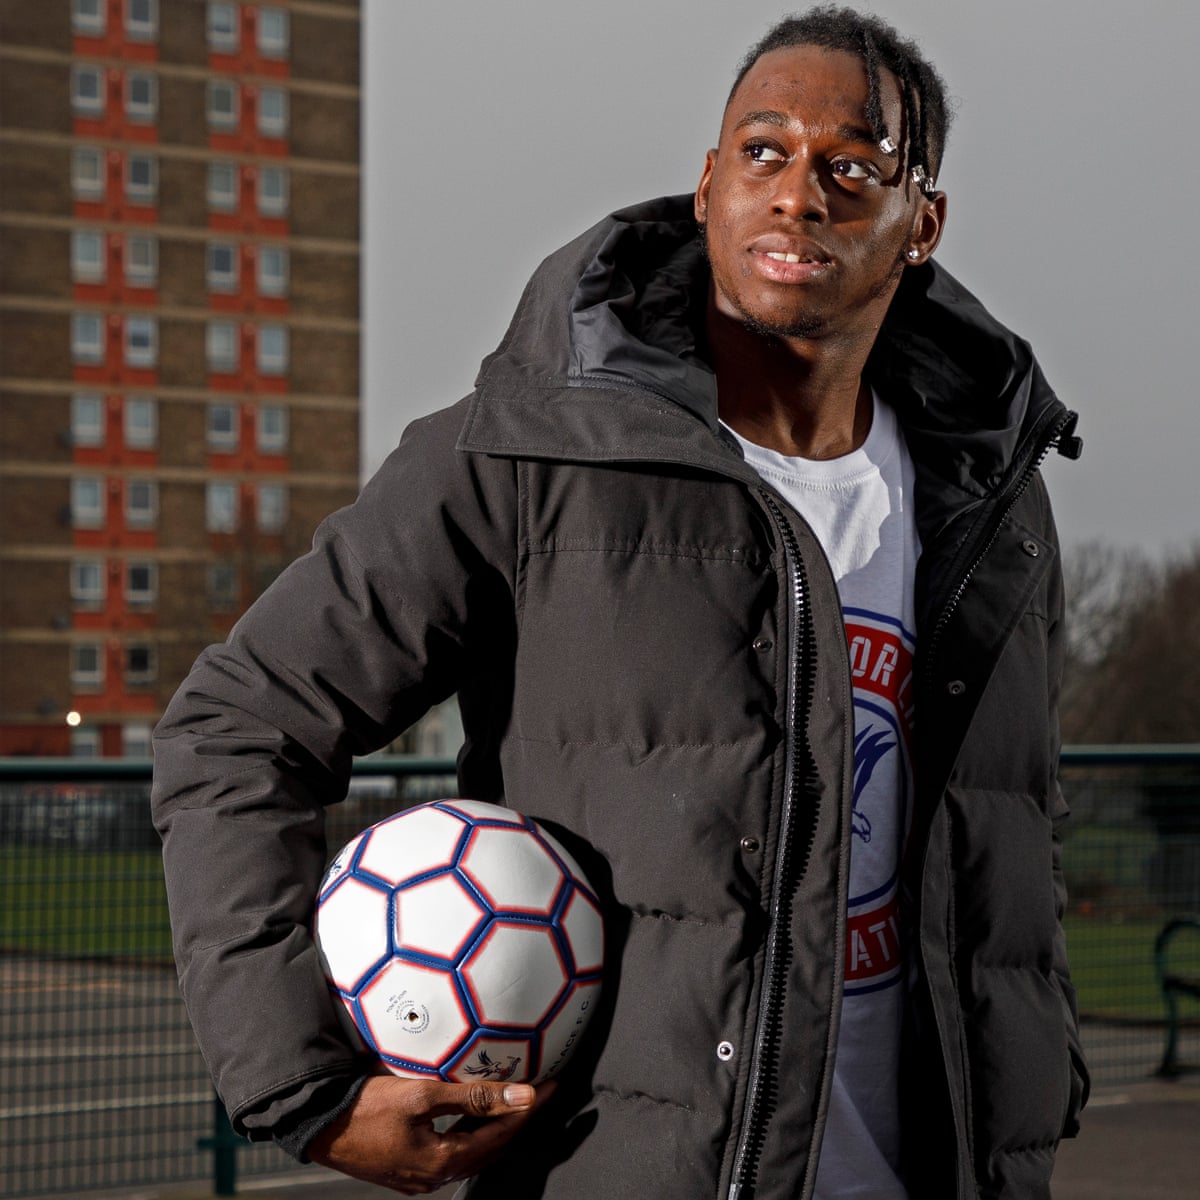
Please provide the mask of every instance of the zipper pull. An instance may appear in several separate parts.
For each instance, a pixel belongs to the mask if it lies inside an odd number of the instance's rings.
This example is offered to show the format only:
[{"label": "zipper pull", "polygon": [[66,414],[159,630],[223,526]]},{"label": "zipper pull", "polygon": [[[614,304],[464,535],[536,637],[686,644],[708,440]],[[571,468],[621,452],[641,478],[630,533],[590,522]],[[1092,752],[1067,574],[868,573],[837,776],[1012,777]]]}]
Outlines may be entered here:
[{"label": "zipper pull", "polygon": [[1076,460],[1081,456],[1083,444],[1082,439],[1074,434],[1078,419],[1078,414],[1074,412],[1069,412],[1066,420],[1055,439],[1057,450],[1060,455],[1071,460]]}]

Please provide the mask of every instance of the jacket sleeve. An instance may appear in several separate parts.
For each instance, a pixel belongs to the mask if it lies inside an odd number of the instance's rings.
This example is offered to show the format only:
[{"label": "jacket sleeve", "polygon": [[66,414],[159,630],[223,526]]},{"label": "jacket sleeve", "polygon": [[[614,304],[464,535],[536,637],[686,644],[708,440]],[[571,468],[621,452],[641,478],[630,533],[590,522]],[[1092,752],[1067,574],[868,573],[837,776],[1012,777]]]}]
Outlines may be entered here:
[{"label": "jacket sleeve", "polygon": [[1070,814],[1059,783],[1057,766],[1061,749],[1058,708],[1066,644],[1064,588],[1056,532],[1048,501],[1043,492],[1042,499],[1045,508],[1048,536],[1055,546],[1056,552],[1049,597],[1048,654],[1048,679],[1050,744],[1053,775],[1051,782],[1051,813],[1053,825],[1052,865],[1055,912],[1057,924],[1053,955],[1054,978],[1061,992],[1071,1064],[1070,1103],[1064,1120],[1063,1137],[1074,1137],[1079,1131],[1079,1117],[1088,1097],[1090,1082],[1081,1042],[1075,990],[1070,980],[1065,934],[1063,922],[1067,901],[1067,892],[1062,866],[1062,826]]},{"label": "jacket sleeve", "polygon": [[152,813],[162,839],[175,951],[184,1000],[214,1082],[238,1131],[257,1138],[311,1124],[312,1108],[337,1109],[364,1068],[343,1031],[309,934],[312,903],[325,864],[324,807],[345,795],[353,757],[385,744],[499,653],[511,622],[516,500],[512,464],[454,451],[462,406],[415,423],[356,503],[322,523],[311,552],[290,566],[237,624],[225,644],[204,650],[156,728]]}]

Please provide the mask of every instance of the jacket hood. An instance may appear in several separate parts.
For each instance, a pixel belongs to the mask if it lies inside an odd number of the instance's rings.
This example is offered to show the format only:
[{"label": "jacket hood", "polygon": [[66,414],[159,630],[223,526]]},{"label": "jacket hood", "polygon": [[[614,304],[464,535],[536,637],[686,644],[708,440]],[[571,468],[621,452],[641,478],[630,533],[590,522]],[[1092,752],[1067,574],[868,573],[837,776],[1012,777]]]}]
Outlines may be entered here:
[{"label": "jacket hood", "polygon": [[[576,460],[682,462],[756,480],[718,425],[716,376],[705,360],[703,326],[710,274],[696,230],[691,195],[654,200],[618,211],[546,259],[531,278],[501,345],[482,364],[460,449]],[[1025,461],[1021,448],[1069,415],[1045,381],[1027,343],[992,317],[974,296],[936,263],[906,269],[867,366],[868,378],[899,415],[915,459],[966,502],[993,494]]]}]

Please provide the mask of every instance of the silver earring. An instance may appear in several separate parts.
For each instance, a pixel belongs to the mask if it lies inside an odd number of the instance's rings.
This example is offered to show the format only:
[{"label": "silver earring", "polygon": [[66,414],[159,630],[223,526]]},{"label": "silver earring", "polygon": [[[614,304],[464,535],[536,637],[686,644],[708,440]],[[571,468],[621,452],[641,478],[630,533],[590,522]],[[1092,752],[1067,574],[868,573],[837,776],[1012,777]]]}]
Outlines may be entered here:
[{"label": "silver earring", "polygon": [[907,258],[911,261],[915,262],[920,258],[921,252],[915,248],[910,248],[907,252]]}]

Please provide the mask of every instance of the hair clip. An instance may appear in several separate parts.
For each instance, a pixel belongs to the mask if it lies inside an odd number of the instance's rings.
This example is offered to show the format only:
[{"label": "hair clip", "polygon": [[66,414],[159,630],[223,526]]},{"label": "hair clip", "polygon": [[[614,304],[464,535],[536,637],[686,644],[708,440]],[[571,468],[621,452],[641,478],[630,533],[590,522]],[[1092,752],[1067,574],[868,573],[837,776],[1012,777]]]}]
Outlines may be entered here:
[{"label": "hair clip", "polygon": [[881,151],[888,155],[894,154],[898,148],[897,144],[889,134],[879,141],[879,147]]},{"label": "hair clip", "polygon": [[927,177],[925,169],[923,165],[918,164],[911,168],[910,175],[912,182],[924,187],[927,181]]}]

